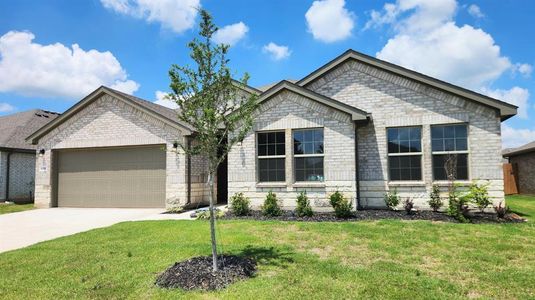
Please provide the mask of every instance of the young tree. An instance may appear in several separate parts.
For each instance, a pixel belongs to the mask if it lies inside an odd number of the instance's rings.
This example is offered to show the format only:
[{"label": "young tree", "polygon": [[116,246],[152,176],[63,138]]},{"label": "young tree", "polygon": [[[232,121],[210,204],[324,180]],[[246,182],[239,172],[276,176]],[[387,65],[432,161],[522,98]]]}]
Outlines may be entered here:
[{"label": "young tree", "polygon": [[201,20],[200,25],[199,38],[195,38],[187,45],[190,49],[190,56],[196,65],[195,68],[173,64],[169,72],[172,93],[167,96],[179,105],[178,115],[179,119],[191,125],[195,132],[195,142],[188,147],[184,141],[178,141],[181,148],[187,155],[201,155],[208,160],[208,177],[210,210],[210,230],[214,273],[218,269],[214,209],[214,177],[219,166],[233,146],[242,140],[251,129],[253,121],[252,114],[256,106],[256,96],[242,91],[239,87],[246,86],[249,77],[246,73],[240,81],[233,80],[227,56],[229,45],[213,43],[212,36],[218,29],[207,11],[200,10]]}]

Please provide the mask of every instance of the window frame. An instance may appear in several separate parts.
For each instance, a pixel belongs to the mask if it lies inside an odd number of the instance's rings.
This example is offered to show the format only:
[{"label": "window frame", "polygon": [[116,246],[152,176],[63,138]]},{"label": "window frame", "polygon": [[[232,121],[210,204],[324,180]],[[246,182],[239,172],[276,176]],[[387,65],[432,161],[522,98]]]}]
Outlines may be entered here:
[{"label": "window frame", "polygon": [[[435,155],[443,155],[456,154],[454,155],[462,154],[466,154],[466,158],[467,178],[465,179],[455,179],[455,181],[470,181],[471,176],[470,171],[471,170],[470,163],[470,140],[469,123],[465,122],[461,122],[459,123],[452,123],[434,124],[430,125],[430,130],[429,132],[431,144],[431,174],[433,182],[444,182],[449,180],[447,179],[436,179],[434,169],[435,171],[434,158]],[[433,144],[432,128],[438,126],[457,126],[462,125],[466,126],[466,150],[441,151],[433,151],[432,142]]]},{"label": "window frame", "polygon": [[[325,145],[325,132],[324,127],[309,127],[305,128],[292,128],[291,134],[292,142],[292,163],[293,183],[306,183],[308,184],[313,183],[323,183],[326,181],[325,170],[325,150],[326,152]],[[323,153],[303,154],[295,154],[295,146],[294,135],[296,131],[306,131],[309,130],[322,130],[323,140]],[[308,158],[310,157],[318,157],[322,158],[323,166],[323,181],[297,181],[297,177],[296,158]]]},{"label": "window frame", "polygon": [[[424,167],[423,158],[424,149],[423,140],[423,125],[411,125],[409,126],[396,126],[386,127],[385,133],[386,135],[386,143],[387,161],[388,181],[393,183],[406,182],[423,182],[423,165]],[[402,128],[420,128],[420,152],[409,152],[389,153],[389,142],[388,133],[389,129],[399,129]],[[402,156],[420,156],[420,179],[411,180],[409,179],[392,180],[391,172],[390,167],[390,157],[400,157]]]},{"label": "window frame", "polygon": [[[262,131],[255,131],[255,139],[256,139],[255,143],[256,165],[256,174],[257,178],[256,182],[259,183],[274,184],[281,183],[285,183],[287,178],[286,177],[286,138],[286,130],[264,130]],[[259,155],[259,140],[258,135],[266,133],[284,133],[284,149],[285,155]],[[260,181],[260,160],[264,159],[282,159],[284,168],[284,181]]]}]

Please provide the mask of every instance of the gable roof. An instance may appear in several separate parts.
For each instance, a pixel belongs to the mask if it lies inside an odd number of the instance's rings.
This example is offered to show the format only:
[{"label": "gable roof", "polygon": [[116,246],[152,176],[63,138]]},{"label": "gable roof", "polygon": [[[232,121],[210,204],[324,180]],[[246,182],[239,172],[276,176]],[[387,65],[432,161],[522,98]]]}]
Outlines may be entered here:
[{"label": "gable roof", "polygon": [[531,142],[516,148],[511,148],[503,150],[502,153],[503,157],[510,157],[519,155],[532,152],[535,152],[535,141]]},{"label": "gable roof", "polygon": [[39,109],[35,109],[1,117],[0,118],[0,148],[5,148],[21,150],[35,150],[36,146],[26,141],[27,136],[50,122],[58,117],[59,113],[47,111]]},{"label": "gable roof", "polygon": [[309,99],[313,100],[342,112],[344,112],[351,115],[353,121],[361,121],[370,119],[370,114],[362,110],[355,107],[317,93],[297,85],[293,83],[286,80],[283,80],[278,83],[267,90],[260,95],[258,99],[258,104],[260,104],[265,101],[266,101],[284,90],[287,90],[296,93]]},{"label": "gable roof", "polygon": [[176,111],[174,110],[154,103],[113,89],[103,86],[101,86],[70,108],[59,117],[33,133],[25,139],[33,144],[37,143],[39,139],[64,122],[74,115],[105,94],[109,95],[139,109],[152,116],[182,131],[185,135],[189,135],[193,133],[193,129],[190,125],[183,122],[179,119]]},{"label": "gable roof", "polygon": [[383,70],[436,88],[456,95],[486,106],[499,110],[502,122],[503,121],[513,116],[517,113],[517,106],[486,96],[478,93],[437,79],[412,70],[407,69],[398,65],[393,64],[359,52],[350,49],[298,81],[296,85],[305,86],[319,78],[331,70],[348,60],[355,60],[365,64],[379,68]]},{"label": "gable roof", "polygon": [[[268,90],[280,82],[279,80],[278,82],[274,82],[257,87],[257,89],[263,92],[267,91]],[[287,81],[291,83],[295,84],[298,80],[291,79],[287,79],[284,81]]]}]

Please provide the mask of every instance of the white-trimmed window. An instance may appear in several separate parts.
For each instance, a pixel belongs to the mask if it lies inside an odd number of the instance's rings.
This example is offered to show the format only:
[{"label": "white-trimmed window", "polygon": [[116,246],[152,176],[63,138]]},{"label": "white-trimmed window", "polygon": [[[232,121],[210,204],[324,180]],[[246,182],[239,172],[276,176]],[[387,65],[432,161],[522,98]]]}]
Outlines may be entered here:
[{"label": "white-trimmed window", "polygon": [[447,168],[448,160],[453,161],[455,165],[455,173],[453,176],[458,180],[468,180],[469,176],[468,169],[468,131],[467,124],[456,124],[452,125],[435,125],[431,126],[432,151],[433,163],[433,176],[434,180],[448,180]]},{"label": "white-trimmed window", "polygon": [[294,167],[295,181],[299,182],[314,181],[324,181],[324,137],[323,128],[316,128],[312,129],[305,129],[293,130]]},{"label": "white-trimmed window", "polygon": [[389,177],[390,181],[418,181],[422,180],[422,171],[421,164],[422,158],[421,127],[396,127],[396,128],[387,128],[388,150],[388,155]]},{"label": "white-trimmed window", "polygon": [[258,182],[285,182],[285,131],[272,131],[270,132],[257,132],[257,147],[258,169]]}]

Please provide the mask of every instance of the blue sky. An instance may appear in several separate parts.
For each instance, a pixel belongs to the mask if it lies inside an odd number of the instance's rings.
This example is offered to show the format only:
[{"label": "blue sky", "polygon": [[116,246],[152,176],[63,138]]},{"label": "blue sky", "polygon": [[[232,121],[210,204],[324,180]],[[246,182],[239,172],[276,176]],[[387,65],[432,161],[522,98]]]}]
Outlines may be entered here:
[{"label": "blue sky", "polygon": [[211,12],[220,30],[218,41],[232,44],[230,56],[232,65],[239,76],[246,71],[250,73],[252,86],[257,86],[284,79],[299,79],[349,48],[353,49],[504,100],[520,106],[519,114],[502,125],[504,146],[517,146],[535,139],[535,83],[532,71],[535,60],[534,28],[535,2],[526,0],[476,1],[438,0],[397,0],[385,1],[343,0],[293,1],[199,0],[140,0],[34,1],[0,1],[0,115],[36,108],[62,112],[100,85],[104,84],[152,101],[168,89],[167,71],[172,63],[184,64],[189,62],[186,44],[196,33],[197,12],[191,7],[200,6]]}]

